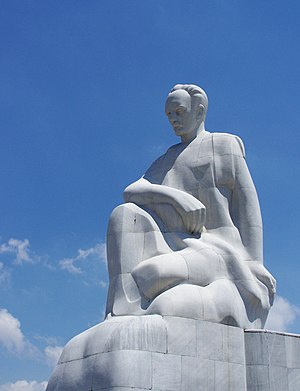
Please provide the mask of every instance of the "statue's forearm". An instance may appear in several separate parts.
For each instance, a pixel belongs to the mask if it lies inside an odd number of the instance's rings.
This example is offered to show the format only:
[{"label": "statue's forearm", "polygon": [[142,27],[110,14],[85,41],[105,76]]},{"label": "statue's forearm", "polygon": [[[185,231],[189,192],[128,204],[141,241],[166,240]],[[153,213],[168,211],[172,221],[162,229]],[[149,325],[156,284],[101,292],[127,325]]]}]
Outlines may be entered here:
[{"label": "statue's forearm", "polygon": [[262,222],[259,204],[256,191],[254,187],[242,188],[235,190],[233,197],[234,207],[234,216],[233,214],[234,223],[239,230],[242,241],[251,259],[261,262],[263,261],[263,245]]},{"label": "statue's forearm", "polygon": [[205,223],[206,215],[206,210],[204,205],[197,199],[189,193],[173,188],[167,186],[152,184],[143,178],[126,188],[124,194],[125,202],[131,202],[141,206],[145,206],[157,213],[158,216],[164,221],[167,226],[171,229],[193,233],[200,233]]},{"label": "statue's forearm", "polygon": [[261,263],[263,262],[263,247],[262,228],[260,227],[248,227],[250,226],[246,227],[240,231],[242,239],[242,241],[250,257],[250,259],[258,261]]},{"label": "statue's forearm", "polygon": [[124,196],[125,202],[132,202],[144,206],[156,204],[170,204],[175,207],[179,205],[177,199],[181,197],[179,193],[185,193],[181,191],[166,186],[153,184],[143,178],[142,178],[127,187],[124,192]]},{"label": "statue's forearm", "polygon": [[255,187],[247,166],[245,159],[239,158],[234,159],[234,167],[235,177],[231,200],[230,212],[234,224],[238,229],[244,246],[248,254],[250,259],[259,261],[261,264],[263,261],[263,250],[262,227],[262,221],[259,203]]}]

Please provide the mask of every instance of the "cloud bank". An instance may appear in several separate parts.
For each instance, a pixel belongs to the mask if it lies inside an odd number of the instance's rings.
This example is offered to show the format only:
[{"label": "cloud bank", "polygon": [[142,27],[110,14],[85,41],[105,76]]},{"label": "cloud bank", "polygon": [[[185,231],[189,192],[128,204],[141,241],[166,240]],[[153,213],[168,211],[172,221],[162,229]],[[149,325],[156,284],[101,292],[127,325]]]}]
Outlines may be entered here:
[{"label": "cloud bank", "polygon": [[26,357],[30,356],[32,358],[44,361],[51,367],[55,366],[57,362],[62,350],[62,346],[50,345],[46,346],[42,352],[33,344],[27,339],[22,331],[20,322],[18,319],[8,312],[8,310],[4,308],[0,308],[0,347],[4,348],[8,353],[17,355],[19,357]]},{"label": "cloud bank", "polygon": [[10,278],[10,272],[5,268],[4,263],[0,261],[0,287],[3,286],[5,286],[8,282]]},{"label": "cloud bank", "polygon": [[21,330],[21,326],[19,320],[11,315],[7,310],[2,308],[0,311],[0,343],[8,352],[13,353],[21,353],[25,348],[27,342]]},{"label": "cloud bank", "polygon": [[30,248],[30,244],[28,239],[22,240],[11,238],[6,242],[0,244],[0,288],[6,287],[7,283],[9,283],[11,275],[13,268],[25,264],[33,264],[40,261],[40,257],[37,256]]},{"label": "cloud bank", "polygon": [[95,245],[95,246],[85,250],[81,249],[78,250],[78,255],[72,258],[65,258],[59,261],[59,266],[60,264],[61,269],[67,270],[70,274],[83,274],[83,266],[84,268],[83,262],[89,260],[89,261],[93,260],[100,261],[107,263],[106,250],[106,243],[99,243]]},{"label": "cloud bank", "polygon": [[77,255],[74,257],[65,258],[59,261],[59,265],[62,270],[64,270],[73,275],[82,276],[82,280],[84,284],[89,285],[99,285],[105,289],[108,285],[106,281],[100,279],[101,269],[101,263],[107,265],[106,244],[104,243],[97,243],[95,246],[87,249],[79,249]]},{"label": "cloud bank", "polygon": [[300,308],[292,304],[286,299],[282,297],[277,295],[275,298],[274,304],[270,311],[265,328],[270,330],[283,331],[288,331],[290,326],[294,323],[297,317],[300,316]]},{"label": "cloud bank", "polygon": [[54,367],[57,363],[61,354],[63,347],[59,346],[47,346],[44,350],[46,361],[47,362],[49,366]]},{"label": "cloud bank", "polygon": [[1,385],[0,386],[0,391],[43,391],[46,389],[47,383],[46,381],[42,382],[32,381],[21,380],[14,383],[8,383]]},{"label": "cloud bank", "polygon": [[32,263],[33,259],[32,255],[30,251],[30,244],[28,239],[20,240],[12,238],[10,239],[9,239],[7,243],[5,243],[1,244],[0,249],[0,254],[6,255],[10,255],[13,259],[13,263],[19,265],[23,263],[29,262]]}]

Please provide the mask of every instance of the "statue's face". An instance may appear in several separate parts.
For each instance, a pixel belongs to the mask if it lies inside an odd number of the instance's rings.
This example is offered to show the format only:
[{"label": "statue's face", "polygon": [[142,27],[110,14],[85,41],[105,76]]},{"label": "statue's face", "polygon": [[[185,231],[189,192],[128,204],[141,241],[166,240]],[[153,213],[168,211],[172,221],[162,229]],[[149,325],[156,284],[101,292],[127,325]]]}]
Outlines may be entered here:
[{"label": "statue's face", "polygon": [[165,110],[167,116],[177,136],[184,136],[194,131],[198,125],[197,120],[197,113],[192,108],[192,104],[190,95],[186,91],[182,90],[178,90],[169,94],[166,101]]}]

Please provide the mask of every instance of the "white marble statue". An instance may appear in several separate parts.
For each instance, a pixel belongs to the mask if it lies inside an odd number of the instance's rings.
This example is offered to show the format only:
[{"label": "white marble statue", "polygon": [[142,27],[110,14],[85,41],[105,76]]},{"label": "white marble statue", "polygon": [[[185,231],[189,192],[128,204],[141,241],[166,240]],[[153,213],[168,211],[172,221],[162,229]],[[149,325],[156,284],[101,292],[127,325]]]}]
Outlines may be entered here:
[{"label": "white marble statue", "polygon": [[155,314],[199,319],[242,327],[263,327],[275,294],[275,280],[263,265],[261,213],[255,188],[246,164],[244,146],[239,137],[225,133],[211,133],[205,130],[205,120],[208,104],[207,94],[199,86],[178,84],[172,89],[167,98],[165,108],[166,114],[177,136],[181,137],[181,142],[169,148],[166,153],[156,160],[141,179],[127,187],[124,193],[125,203],[114,210],[110,219],[107,239],[110,286],[107,303],[107,316]]},{"label": "white marble statue", "polygon": [[[206,92],[194,85],[176,85],[168,95],[166,103],[166,113],[175,132],[181,139],[180,143],[173,146],[150,167],[142,178],[124,189],[125,203],[114,210],[110,218],[107,237],[108,265],[110,282],[105,320],[75,337],[67,344],[49,381],[47,391],[78,391],[97,390],[110,391],[151,389],[156,391],[185,390],[221,391],[227,389],[238,391],[247,389],[246,382],[244,328],[263,328],[275,291],[275,280],[263,266],[261,214],[256,192],[246,164],[243,143],[236,135],[206,132],[204,124],[208,103]],[[253,364],[249,370],[251,384],[257,373],[251,374],[257,368],[259,375],[265,369]]]}]

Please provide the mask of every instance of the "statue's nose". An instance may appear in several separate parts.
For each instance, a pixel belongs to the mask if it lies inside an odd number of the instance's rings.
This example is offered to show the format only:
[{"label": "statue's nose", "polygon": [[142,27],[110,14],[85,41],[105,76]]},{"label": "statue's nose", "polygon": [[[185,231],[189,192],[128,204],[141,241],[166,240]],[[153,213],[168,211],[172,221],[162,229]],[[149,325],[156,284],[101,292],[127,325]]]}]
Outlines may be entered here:
[{"label": "statue's nose", "polygon": [[173,113],[171,113],[169,117],[170,122],[173,124],[177,123],[177,118],[175,114]]}]

